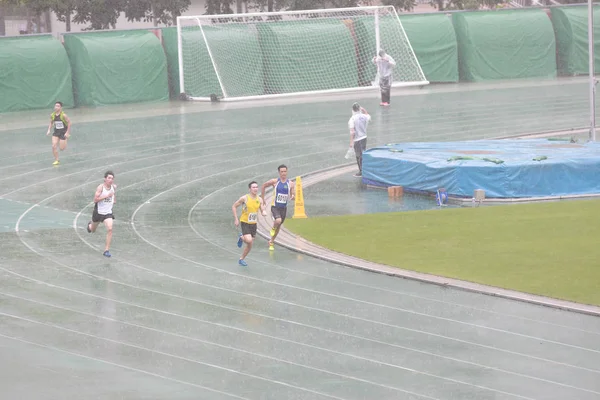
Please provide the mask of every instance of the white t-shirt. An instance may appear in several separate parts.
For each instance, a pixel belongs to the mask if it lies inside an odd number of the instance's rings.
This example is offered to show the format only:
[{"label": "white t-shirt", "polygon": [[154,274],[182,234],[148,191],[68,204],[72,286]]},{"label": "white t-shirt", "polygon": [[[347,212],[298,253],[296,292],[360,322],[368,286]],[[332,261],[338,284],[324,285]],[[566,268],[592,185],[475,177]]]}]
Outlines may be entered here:
[{"label": "white t-shirt", "polygon": [[[97,202],[97,206],[98,214],[103,215],[113,214],[112,213],[114,198],[115,197],[111,196]],[[110,191],[110,189],[106,189],[106,188],[103,184],[102,189],[101,197],[107,195]],[[111,189],[114,190],[114,188],[111,184]]]},{"label": "white t-shirt", "polygon": [[367,138],[367,127],[372,117],[368,114],[364,114],[360,112],[353,112],[352,116],[348,122],[348,126],[350,130],[354,129],[355,133],[354,138],[354,142]]}]

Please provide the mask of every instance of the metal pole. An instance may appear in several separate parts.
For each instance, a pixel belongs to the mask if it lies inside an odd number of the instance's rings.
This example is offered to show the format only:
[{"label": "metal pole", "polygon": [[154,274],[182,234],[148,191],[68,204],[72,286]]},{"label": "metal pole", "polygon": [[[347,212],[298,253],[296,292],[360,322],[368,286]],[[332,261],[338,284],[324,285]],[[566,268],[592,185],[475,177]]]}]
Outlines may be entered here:
[{"label": "metal pole", "polygon": [[379,15],[378,10],[377,8],[374,12],[375,35],[376,47],[376,56],[378,56],[378,54],[381,48],[380,41],[380,36]]},{"label": "metal pole", "polygon": [[178,15],[177,20],[177,32],[178,48],[179,78],[179,82],[180,86],[179,90],[179,94],[185,93],[185,86],[184,77],[183,62],[182,39],[182,31],[181,27],[182,19]]},{"label": "metal pole", "polygon": [[596,126],[595,115],[596,108],[595,105],[595,76],[594,53],[594,35],[593,12],[593,0],[588,0],[588,39],[589,61],[589,85],[590,107],[590,131],[589,136],[591,142],[596,140],[595,124]]}]

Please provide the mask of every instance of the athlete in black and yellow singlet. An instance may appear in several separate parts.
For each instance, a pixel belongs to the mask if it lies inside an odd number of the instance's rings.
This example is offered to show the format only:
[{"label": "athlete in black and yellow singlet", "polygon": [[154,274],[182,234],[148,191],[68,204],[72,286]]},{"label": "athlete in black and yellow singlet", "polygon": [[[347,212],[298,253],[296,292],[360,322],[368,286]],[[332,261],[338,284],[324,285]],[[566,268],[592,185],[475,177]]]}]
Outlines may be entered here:
[{"label": "athlete in black and yellow singlet", "polygon": [[51,129],[54,128],[52,136],[52,151],[55,159],[52,165],[56,165],[60,164],[58,153],[58,148],[62,151],[66,149],[67,145],[67,140],[70,136],[71,122],[62,109],[62,102],[55,102],[54,111],[51,115],[47,133],[46,135],[50,135]]}]

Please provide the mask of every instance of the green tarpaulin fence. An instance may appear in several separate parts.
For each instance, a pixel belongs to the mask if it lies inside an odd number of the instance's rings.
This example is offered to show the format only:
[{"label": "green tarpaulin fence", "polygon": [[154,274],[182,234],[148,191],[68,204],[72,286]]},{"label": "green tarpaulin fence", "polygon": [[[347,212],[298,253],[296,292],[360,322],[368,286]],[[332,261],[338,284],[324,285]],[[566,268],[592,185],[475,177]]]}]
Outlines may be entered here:
[{"label": "green tarpaulin fence", "polygon": [[[588,11],[587,7],[562,7],[551,9],[551,15],[556,38],[558,53],[558,72],[562,75],[574,75],[587,74],[589,70],[588,33]],[[595,72],[600,72],[600,7],[595,6],[594,9],[594,46]]]},{"label": "green tarpaulin fence", "polygon": [[142,30],[138,31],[125,31],[72,34],[64,34],[64,44],[70,59],[73,73],[73,81],[75,101],[78,106],[85,105],[94,106],[98,105],[167,100],[169,96],[166,56],[159,40],[152,32]]},{"label": "green tarpaulin fence", "polygon": [[476,81],[538,77],[550,78],[556,76],[556,48],[553,28],[550,19],[544,10],[536,9],[532,10],[514,10],[487,12],[469,12],[452,14],[458,44],[459,60],[459,71],[461,80],[470,81]]},{"label": "green tarpaulin fence", "polygon": [[62,101],[65,107],[74,106],[72,86],[71,68],[65,50],[60,42],[51,36],[36,36],[0,38],[0,112],[47,108],[51,109],[56,101]]},{"label": "green tarpaulin fence", "polygon": [[400,19],[408,38],[426,78],[430,82],[457,82],[459,79],[458,64],[458,47],[455,32],[450,18],[444,14],[426,14],[424,15],[401,15]]}]

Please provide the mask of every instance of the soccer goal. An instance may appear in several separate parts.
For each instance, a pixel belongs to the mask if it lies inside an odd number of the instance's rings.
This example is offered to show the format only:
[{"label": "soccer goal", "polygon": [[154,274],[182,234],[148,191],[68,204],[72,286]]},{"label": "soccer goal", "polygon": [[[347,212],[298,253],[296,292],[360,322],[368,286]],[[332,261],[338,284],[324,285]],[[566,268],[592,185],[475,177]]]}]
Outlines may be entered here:
[{"label": "soccer goal", "polygon": [[177,18],[180,92],[191,100],[209,100],[215,96],[223,100],[243,100],[307,94],[313,94],[378,89],[377,69],[372,60],[381,48],[397,62],[393,72],[393,86],[420,86],[428,84],[398,16],[393,6],[375,6],[334,9],[218,15],[182,16]]}]

